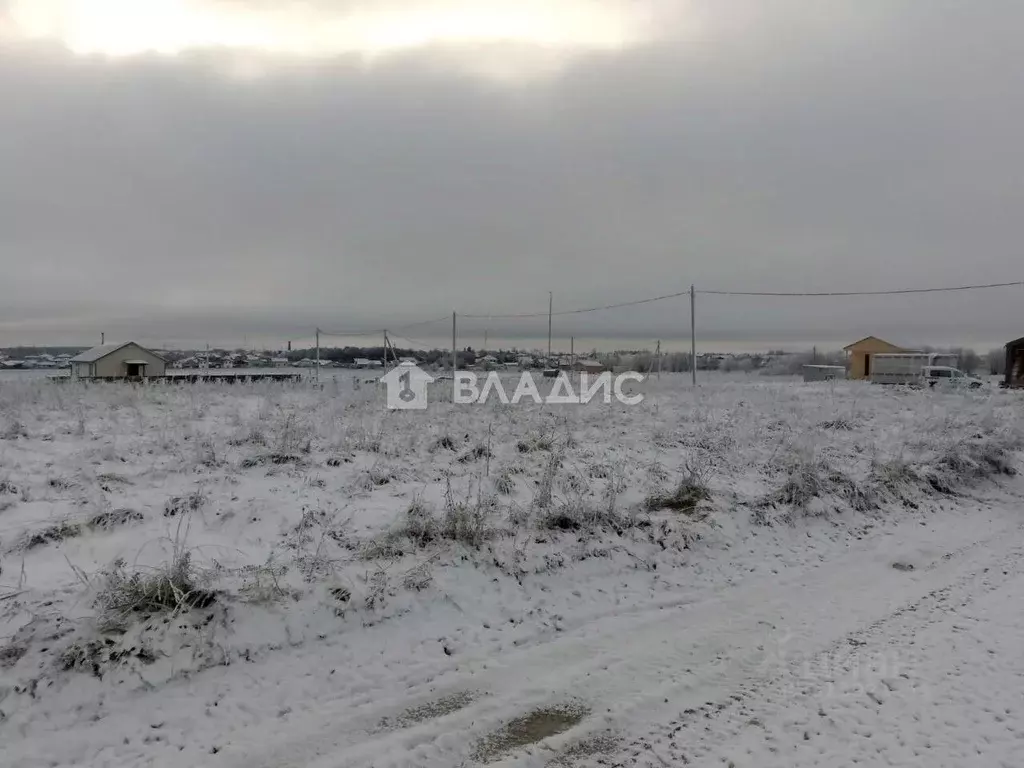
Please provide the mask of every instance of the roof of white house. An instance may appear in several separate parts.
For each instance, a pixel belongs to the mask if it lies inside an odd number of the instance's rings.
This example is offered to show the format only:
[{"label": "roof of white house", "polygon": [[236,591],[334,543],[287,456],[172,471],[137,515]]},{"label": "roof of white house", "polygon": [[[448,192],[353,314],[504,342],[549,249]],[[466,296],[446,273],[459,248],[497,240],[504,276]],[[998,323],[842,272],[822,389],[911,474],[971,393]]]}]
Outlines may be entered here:
[{"label": "roof of white house", "polygon": [[[96,362],[123,348],[133,344],[142,348],[142,347],[134,342],[129,341],[124,343],[108,344],[98,346],[86,351],[71,359],[72,363],[91,363]],[[162,360],[165,360],[161,356],[147,349],[146,351]]]}]

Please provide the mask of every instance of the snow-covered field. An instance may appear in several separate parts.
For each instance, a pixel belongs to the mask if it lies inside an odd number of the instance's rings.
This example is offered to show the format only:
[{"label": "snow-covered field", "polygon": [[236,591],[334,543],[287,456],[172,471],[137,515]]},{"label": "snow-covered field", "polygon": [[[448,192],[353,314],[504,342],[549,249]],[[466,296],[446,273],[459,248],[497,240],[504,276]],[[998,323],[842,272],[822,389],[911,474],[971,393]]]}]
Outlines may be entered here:
[{"label": "snow-covered field", "polygon": [[428,411],[386,412],[377,387],[344,378],[313,384],[138,386],[21,380],[0,381],[0,766],[346,766],[835,765],[1016,765],[1024,745],[1021,482],[1014,476],[1024,438],[1024,402],[1019,393],[903,391],[853,382],[811,384],[743,377],[708,377],[694,392],[682,376],[647,381],[644,404],[452,406],[438,383]]}]

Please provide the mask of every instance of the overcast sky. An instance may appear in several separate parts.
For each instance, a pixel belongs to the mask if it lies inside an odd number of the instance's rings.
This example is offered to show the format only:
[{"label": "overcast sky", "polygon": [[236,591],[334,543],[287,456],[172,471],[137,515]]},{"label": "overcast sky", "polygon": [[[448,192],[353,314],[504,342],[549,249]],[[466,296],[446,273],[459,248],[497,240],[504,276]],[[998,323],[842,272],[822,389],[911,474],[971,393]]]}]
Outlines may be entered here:
[{"label": "overcast sky", "polygon": [[[92,343],[99,334],[170,344],[309,337],[314,326],[345,330],[396,326],[449,313],[544,312],[551,289],[558,310],[629,300],[687,289],[850,290],[1023,280],[1024,209],[1023,4],[1009,0],[734,0],[304,0],[0,0],[0,342]],[[698,299],[701,339],[847,341],[872,333],[906,342],[1005,341],[1024,334],[1024,287],[976,293],[878,299]],[[556,320],[557,332],[588,338],[689,336],[689,304],[679,300]],[[545,319],[467,323],[467,333],[542,337]],[[442,323],[404,331],[427,341],[447,333]]]}]

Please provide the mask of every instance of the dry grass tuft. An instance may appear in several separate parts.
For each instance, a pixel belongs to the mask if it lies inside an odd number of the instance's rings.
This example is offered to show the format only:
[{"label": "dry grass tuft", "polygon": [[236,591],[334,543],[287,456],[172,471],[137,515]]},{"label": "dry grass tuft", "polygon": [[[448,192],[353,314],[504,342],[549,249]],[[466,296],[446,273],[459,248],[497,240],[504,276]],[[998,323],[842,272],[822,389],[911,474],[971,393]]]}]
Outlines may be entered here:
[{"label": "dry grass tuft", "polygon": [[194,563],[191,550],[184,545],[189,532],[187,518],[179,521],[175,537],[171,542],[169,559],[161,565],[154,567],[131,567],[122,557],[116,560],[100,573],[98,579],[90,579],[79,569],[74,570],[83,582],[95,590],[95,605],[99,609],[101,621],[109,626],[125,626],[134,616],[167,613],[184,613],[196,608],[208,607],[217,600],[218,594],[207,588],[209,574],[199,569]]},{"label": "dry grass tuft", "polygon": [[686,464],[681,477],[674,489],[669,493],[649,495],[645,501],[645,507],[650,511],[665,509],[686,513],[694,513],[702,502],[710,501],[711,493],[708,484],[709,470],[707,464],[691,461]]},{"label": "dry grass tuft", "polygon": [[205,494],[201,489],[184,496],[176,496],[169,499],[165,504],[163,514],[164,517],[176,517],[180,515],[187,515],[200,510],[207,504],[207,498]]},{"label": "dry grass tuft", "polygon": [[83,529],[81,524],[68,521],[62,521],[39,531],[29,533],[22,543],[22,549],[29,550],[49,544],[63,541],[70,538],[74,538],[82,535]]},{"label": "dry grass tuft", "polygon": [[116,560],[102,575],[102,580],[96,601],[103,614],[115,619],[124,620],[135,614],[145,614],[150,615],[165,612],[178,613],[209,606],[217,599],[217,593],[202,587],[196,570],[193,566],[190,551],[180,552],[165,566],[147,571],[129,571],[123,558]]}]

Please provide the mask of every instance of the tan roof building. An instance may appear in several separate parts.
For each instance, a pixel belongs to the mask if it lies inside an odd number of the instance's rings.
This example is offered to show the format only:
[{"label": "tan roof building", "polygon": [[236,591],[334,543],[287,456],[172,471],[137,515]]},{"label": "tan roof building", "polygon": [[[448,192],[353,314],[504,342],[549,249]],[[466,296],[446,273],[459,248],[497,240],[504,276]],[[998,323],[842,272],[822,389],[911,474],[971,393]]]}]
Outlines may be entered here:
[{"label": "tan roof building", "polygon": [[71,359],[71,378],[139,378],[162,377],[166,374],[166,359],[134,342],[127,342],[119,344],[105,344],[86,351]]},{"label": "tan roof building", "polygon": [[885,353],[900,353],[912,351],[897,346],[874,336],[868,336],[843,348],[847,352],[849,363],[848,379],[865,379],[869,377],[871,372],[871,359],[874,354]]}]

